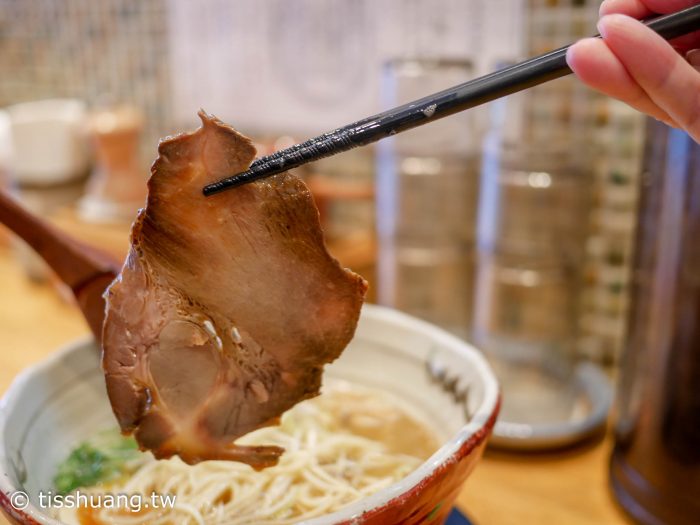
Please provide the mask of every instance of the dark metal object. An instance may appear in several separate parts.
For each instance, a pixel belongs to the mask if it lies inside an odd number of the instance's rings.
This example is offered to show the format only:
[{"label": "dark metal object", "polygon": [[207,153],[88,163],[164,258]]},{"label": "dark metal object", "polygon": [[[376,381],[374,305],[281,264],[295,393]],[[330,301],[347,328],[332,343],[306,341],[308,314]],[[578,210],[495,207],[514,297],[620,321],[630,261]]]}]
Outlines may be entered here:
[{"label": "dark metal object", "polygon": [[[204,188],[203,193],[207,196],[263,178],[277,174],[313,161],[377,141],[387,137],[448,116],[572,73],[566,62],[566,53],[570,45],[501,70],[350,124],[257,160],[246,171],[208,185]],[[666,39],[671,39],[700,29],[700,5],[671,14],[658,17],[644,23]]]},{"label": "dark metal object", "polygon": [[700,146],[686,133],[650,119],[640,198],[635,259],[631,274],[634,278],[627,337],[618,378],[615,442],[610,465],[610,481],[618,501],[637,523],[644,525],[697,525],[700,521],[700,244]]}]

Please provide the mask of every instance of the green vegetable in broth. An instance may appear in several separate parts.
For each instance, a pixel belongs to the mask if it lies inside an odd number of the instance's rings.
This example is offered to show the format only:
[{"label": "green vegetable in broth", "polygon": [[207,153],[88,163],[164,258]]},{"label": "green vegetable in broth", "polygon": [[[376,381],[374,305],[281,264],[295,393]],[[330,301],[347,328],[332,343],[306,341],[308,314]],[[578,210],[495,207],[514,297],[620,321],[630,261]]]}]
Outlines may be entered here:
[{"label": "green vegetable in broth", "polygon": [[80,443],[58,467],[54,480],[54,484],[57,491],[64,494],[72,491],[80,487],[87,487],[115,479],[134,470],[143,461],[136,442],[133,438],[122,437],[115,429],[99,433],[95,438]]}]

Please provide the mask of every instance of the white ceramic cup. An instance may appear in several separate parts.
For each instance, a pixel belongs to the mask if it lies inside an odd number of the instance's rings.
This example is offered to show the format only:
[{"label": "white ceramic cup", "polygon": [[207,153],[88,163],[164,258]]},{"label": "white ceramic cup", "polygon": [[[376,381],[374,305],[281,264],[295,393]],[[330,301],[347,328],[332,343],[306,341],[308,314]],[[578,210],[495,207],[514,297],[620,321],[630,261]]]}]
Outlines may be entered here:
[{"label": "white ceramic cup", "polygon": [[87,145],[85,129],[86,107],[82,101],[73,99],[49,99],[17,104],[7,108],[12,138],[12,171],[16,182],[20,184],[50,185],[68,182],[85,175],[89,164],[89,149]]}]

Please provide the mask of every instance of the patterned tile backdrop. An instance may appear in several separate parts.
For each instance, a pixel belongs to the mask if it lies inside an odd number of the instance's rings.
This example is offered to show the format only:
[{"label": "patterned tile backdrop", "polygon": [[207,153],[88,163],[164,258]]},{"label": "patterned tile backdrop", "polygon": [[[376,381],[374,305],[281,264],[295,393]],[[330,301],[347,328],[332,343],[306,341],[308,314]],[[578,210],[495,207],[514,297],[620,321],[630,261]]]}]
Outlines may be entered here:
[{"label": "patterned tile backdrop", "polygon": [[168,54],[168,38],[165,12],[167,0],[0,0],[0,106],[43,98],[74,97],[85,100],[92,107],[112,102],[132,103],[146,113],[146,125],[143,137],[144,160],[149,160],[159,137],[174,130],[170,121],[170,78]]}]

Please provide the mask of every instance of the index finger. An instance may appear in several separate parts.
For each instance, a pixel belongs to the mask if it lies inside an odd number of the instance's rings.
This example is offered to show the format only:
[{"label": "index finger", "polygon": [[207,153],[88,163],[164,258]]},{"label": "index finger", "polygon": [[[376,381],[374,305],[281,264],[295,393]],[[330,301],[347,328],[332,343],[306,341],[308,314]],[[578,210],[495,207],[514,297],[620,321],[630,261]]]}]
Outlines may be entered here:
[{"label": "index finger", "polygon": [[687,62],[665,41],[657,34],[631,18],[621,15],[610,15],[602,18],[598,25],[604,41],[625,67],[629,73],[655,103],[672,117],[674,121],[688,131],[696,140],[700,138],[700,74]]},{"label": "index finger", "polygon": [[654,14],[666,14],[676,12],[700,3],[700,0],[604,0],[600,7],[600,16],[611,14],[624,14],[639,19],[646,18]]},{"label": "index finger", "polygon": [[[600,17],[610,14],[624,14],[633,18],[640,19],[644,19],[650,17],[655,14],[666,14],[676,12],[695,5],[700,4],[700,0],[604,0],[600,7]],[[683,53],[690,49],[696,48],[700,46],[700,32],[696,32],[671,40],[671,43],[678,52]]]}]

